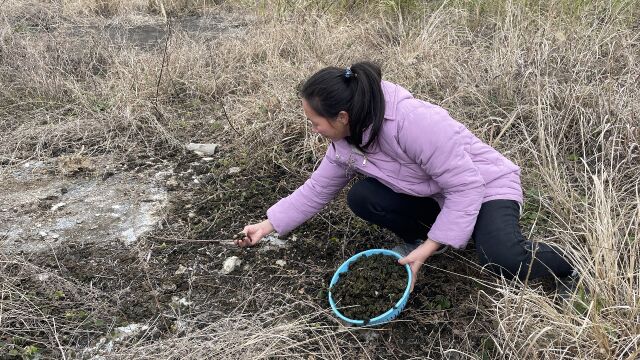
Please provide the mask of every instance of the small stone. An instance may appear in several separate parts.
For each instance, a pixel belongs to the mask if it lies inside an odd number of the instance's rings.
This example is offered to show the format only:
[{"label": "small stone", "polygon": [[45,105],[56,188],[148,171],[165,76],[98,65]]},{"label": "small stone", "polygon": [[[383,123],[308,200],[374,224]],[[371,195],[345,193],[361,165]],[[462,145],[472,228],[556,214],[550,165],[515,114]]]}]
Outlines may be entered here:
[{"label": "small stone", "polygon": [[45,231],[41,231],[38,233],[40,235],[38,236],[45,237],[49,234]]},{"label": "small stone", "polygon": [[211,157],[205,157],[201,159],[204,161],[207,162],[213,161],[215,159]]},{"label": "small stone", "polygon": [[175,275],[179,275],[184,273],[188,270],[187,269],[185,266],[181,265],[180,264],[178,268],[175,272]]},{"label": "small stone", "polygon": [[223,269],[219,272],[224,275],[231,273],[236,268],[240,265],[241,265],[242,261],[236,256],[231,256],[233,257],[227,258],[223,264]]},{"label": "small stone", "polygon": [[366,342],[369,342],[377,340],[380,336],[380,335],[378,332],[374,331],[365,331],[363,335]]},{"label": "small stone", "polygon": [[188,326],[187,322],[182,320],[177,320],[174,324],[173,326],[173,330],[178,333],[187,330]]},{"label": "small stone", "polygon": [[166,189],[172,190],[178,187],[178,183],[175,177],[173,176],[172,176],[166,181],[165,186],[168,188]]},{"label": "small stone", "polygon": [[43,282],[48,280],[50,278],[50,274],[46,273],[41,273],[36,275],[36,279]]},{"label": "small stone", "polygon": [[51,236],[53,239],[57,239],[61,236],[59,234],[53,233],[52,232]]},{"label": "small stone", "polygon": [[149,329],[149,326],[145,325],[137,324],[130,324],[123,327],[119,327],[115,329],[114,334],[117,340],[125,338],[130,336],[134,336],[140,333]]},{"label": "small stone", "polygon": [[175,283],[169,282],[163,282],[161,285],[161,289],[167,291],[175,291],[177,287]]},{"label": "small stone", "polygon": [[77,219],[76,222],[76,224],[82,224],[83,223],[83,219]]},{"label": "small stone", "polygon": [[172,299],[172,303],[178,305],[184,306],[187,307],[193,304],[193,302],[187,301],[186,298],[182,298],[178,299],[176,296],[173,296]]},{"label": "small stone", "polygon": [[200,156],[208,155],[209,156],[214,155],[215,152],[219,145],[220,144],[208,144],[194,143],[190,143],[186,146],[187,150],[193,151]]},{"label": "small stone", "polygon": [[239,167],[233,167],[229,169],[228,174],[231,175],[239,173],[241,170],[241,168]]},{"label": "small stone", "polygon": [[66,206],[66,203],[62,202],[56,204],[51,207],[51,211],[54,212],[63,207]]},{"label": "small stone", "polygon": [[196,215],[196,213],[194,212],[189,212],[188,215],[189,218],[194,218]]},{"label": "small stone", "polygon": [[282,267],[284,267],[286,265],[286,261],[281,259],[279,260],[278,261],[277,259],[276,264]]}]

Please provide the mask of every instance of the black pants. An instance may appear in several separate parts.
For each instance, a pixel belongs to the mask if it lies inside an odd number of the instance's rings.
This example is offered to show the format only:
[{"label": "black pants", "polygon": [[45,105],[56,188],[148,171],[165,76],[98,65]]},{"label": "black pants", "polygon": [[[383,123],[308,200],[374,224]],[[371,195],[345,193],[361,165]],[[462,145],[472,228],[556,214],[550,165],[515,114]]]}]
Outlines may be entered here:
[{"label": "black pants", "polygon": [[[571,274],[572,268],[559,249],[544,243],[534,243],[524,239],[519,224],[519,204],[512,200],[492,200],[482,204],[472,235],[481,265],[487,265],[491,270],[508,278],[512,278],[517,275],[521,279],[526,278],[533,257],[529,278],[532,279],[553,273],[560,278]],[[366,178],[353,185],[348,194],[348,204],[354,213],[365,220],[390,230],[407,242],[426,239],[430,228],[440,211],[440,207],[434,199],[427,197],[417,197],[405,194],[397,193],[373,178]]]}]

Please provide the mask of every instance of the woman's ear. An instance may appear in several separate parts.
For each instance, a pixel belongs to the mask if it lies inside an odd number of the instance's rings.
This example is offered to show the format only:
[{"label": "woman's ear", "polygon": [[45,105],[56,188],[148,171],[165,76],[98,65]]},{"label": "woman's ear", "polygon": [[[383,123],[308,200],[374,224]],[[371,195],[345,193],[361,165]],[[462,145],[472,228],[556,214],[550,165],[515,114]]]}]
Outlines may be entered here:
[{"label": "woman's ear", "polygon": [[349,114],[345,111],[340,111],[338,114],[337,119],[341,124],[346,126],[347,125],[349,124]]}]

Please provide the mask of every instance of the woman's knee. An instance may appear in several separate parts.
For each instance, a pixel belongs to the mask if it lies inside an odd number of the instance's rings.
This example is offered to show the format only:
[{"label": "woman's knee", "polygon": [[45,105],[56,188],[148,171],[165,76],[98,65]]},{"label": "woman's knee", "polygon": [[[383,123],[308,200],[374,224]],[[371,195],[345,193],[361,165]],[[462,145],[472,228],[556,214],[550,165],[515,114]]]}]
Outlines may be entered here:
[{"label": "woman's knee", "polygon": [[375,209],[373,202],[378,197],[374,196],[375,188],[374,183],[373,185],[371,179],[367,178],[357,182],[352,186],[347,195],[347,202],[349,207],[356,215],[360,216],[365,215]]}]

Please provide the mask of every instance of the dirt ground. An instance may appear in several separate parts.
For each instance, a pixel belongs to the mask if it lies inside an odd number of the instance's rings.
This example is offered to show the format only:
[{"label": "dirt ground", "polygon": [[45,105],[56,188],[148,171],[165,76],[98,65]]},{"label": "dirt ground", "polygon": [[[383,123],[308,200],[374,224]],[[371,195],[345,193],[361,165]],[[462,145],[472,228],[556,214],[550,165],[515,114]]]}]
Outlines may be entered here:
[{"label": "dirt ground", "polygon": [[[260,312],[279,301],[296,301],[329,309],[327,287],[333,273],[342,262],[357,252],[372,248],[390,248],[398,242],[392,235],[362,224],[358,236],[350,239],[345,231],[336,231],[320,217],[315,218],[284,239],[273,237],[256,248],[240,249],[231,244],[229,239],[247,223],[260,217],[266,206],[285,192],[261,196],[282,174],[264,174],[258,178],[244,176],[243,171],[229,175],[229,160],[222,151],[207,162],[188,151],[167,159],[139,158],[105,173],[89,169],[69,175],[52,175],[45,163],[30,164],[17,171],[2,198],[4,247],[23,254],[38,270],[35,276],[24,278],[13,285],[19,290],[33,293],[52,316],[58,314],[69,322],[68,329],[62,323],[60,329],[67,344],[74,344],[77,353],[84,356],[107,355],[112,348],[106,340],[116,327],[142,323],[149,328],[137,336],[147,340],[169,336],[218,320],[242,307],[244,313]],[[392,323],[370,330],[353,329],[354,337],[345,337],[345,341],[363,344],[371,356],[383,358],[402,358],[414,356],[440,357],[432,348],[435,342],[453,344],[460,341],[470,341],[487,356],[493,351],[482,334],[490,324],[477,313],[478,292],[483,288],[472,279],[479,275],[473,248],[463,251],[453,251],[434,257],[425,268],[403,313]],[[221,274],[224,260],[236,255],[243,263],[229,274]],[[60,301],[44,305],[44,300],[57,296],[49,291],[52,279],[63,281],[59,286]],[[328,313],[316,320],[328,326],[338,326]],[[25,339],[38,338],[35,327],[26,330]],[[16,265],[5,269],[18,275],[25,270]],[[52,354],[51,344],[41,343],[43,354]],[[15,344],[15,339],[5,338],[2,342]],[[297,310],[312,312],[311,305]],[[70,325],[81,322],[81,331]],[[60,203],[67,204],[52,211]]]}]

